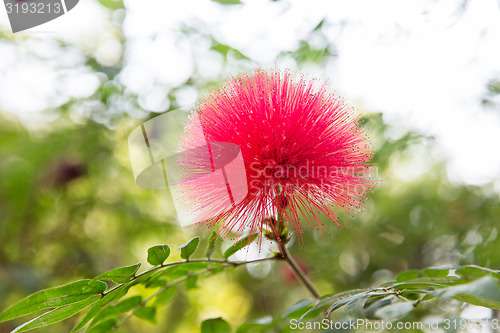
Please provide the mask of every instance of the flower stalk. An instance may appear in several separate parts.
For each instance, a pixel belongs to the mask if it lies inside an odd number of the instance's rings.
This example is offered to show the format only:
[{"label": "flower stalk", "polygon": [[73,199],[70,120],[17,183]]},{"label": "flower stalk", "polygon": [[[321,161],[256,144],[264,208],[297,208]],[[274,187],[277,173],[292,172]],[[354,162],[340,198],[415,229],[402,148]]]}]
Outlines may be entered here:
[{"label": "flower stalk", "polygon": [[291,255],[287,248],[287,245],[290,240],[290,238],[288,234],[288,230],[284,224],[284,219],[283,214],[279,209],[277,212],[277,222],[275,222],[275,227],[279,228],[280,240],[282,245],[281,248],[282,259],[285,260],[292,269],[297,278],[300,280],[313,296],[317,300],[321,299],[319,294],[306,274],[297,263]]},{"label": "flower stalk", "polygon": [[320,295],[315,288],[305,273],[296,262],[290,254],[285,244],[282,249],[282,254],[283,258],[289,265],[292,269],[295,274],[304,285],[314,297],[316,300],[320,300]]}]

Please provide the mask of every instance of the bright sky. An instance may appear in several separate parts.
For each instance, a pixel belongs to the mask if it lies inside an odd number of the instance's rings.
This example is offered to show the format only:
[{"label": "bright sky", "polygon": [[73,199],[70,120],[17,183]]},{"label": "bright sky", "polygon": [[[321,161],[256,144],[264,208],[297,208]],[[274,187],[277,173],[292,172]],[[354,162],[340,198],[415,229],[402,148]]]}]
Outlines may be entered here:
[{"label": "bright sky", "polygon": [[[224,67],[222,57],[209,49],[210,43],[203,33],[212,35],[218,40],[240,50],[253,60],[245,66],[280,67],[298,69],[293,59],[283,57],[277,60],[279,52],[295,50],[302,39],[325,17],[323,36],[311,35],[311,44],[320,48],[330,42],[339,54],[322,67],[307,65],[299,69],[328,80],[332,88],[364,110],[382,111],[386,120],[435,136],[443,151],[450,159],[449,172],[450,179],[478,184],[500,178],[500,115],[498,110],[483,110],[480,105],[488,80],[500,77],[500,2],[493,0],[469,1],[464,13],[460,12],[462,0],[381,0],[347,0],[287,1],[247,0],[243,6],[224,6],[209,0],[174,1],[158,0],[126,0],[127,13],[124,28],[128,41],[125,50],[126,66],[120,78],[131,90],[139,94],[141,107],[160,112],[169,106],[165,96],[172,88],[186,81],[193,73],[208,78],[218,78],[242,69],[241,63]],[[62,38],[89,52],[94,52],[102,63],[114,64],[121,50],[117,30],[109,18],[109,14],[92,0],[81,0],[79,5],[63,17],[23,33],[37,39],[22,48],[0,43],[0,108],[19,117],[29,126],[35,120],[39,123],[41,109],[56,106],[73,97],[91,96],[99,82],[81,66],[82,60],[76,50],[55,51],[51,44],[54,38]],[[196,90],[187,88],[178,92],[178,98],[186,105],[192,105],[199,97]],[[192,35],[188,41],[179,31],[183,25],[197,28],[202,34]],[[0,27],[8,24],[5,11],[0,9]],[[34,58],[33,54],[45,56],[43,63]],[[61,58],[65,63],[61,71]],[[500,180],[497,188],[500,193]]]}]

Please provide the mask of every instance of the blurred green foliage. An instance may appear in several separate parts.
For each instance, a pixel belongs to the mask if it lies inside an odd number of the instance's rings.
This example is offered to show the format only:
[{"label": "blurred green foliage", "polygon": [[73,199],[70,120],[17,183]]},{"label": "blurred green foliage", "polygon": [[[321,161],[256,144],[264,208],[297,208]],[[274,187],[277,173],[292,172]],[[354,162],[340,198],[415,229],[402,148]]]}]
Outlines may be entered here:
[{"label": "blurred green foliage", "polygon": [[[199,256],[204,256],[209,239],[205,230],[179,228],[167,192],[142,189],[135,185],[128,158],[127,138],[132,129],[156,114],[140,109],[136,96],[125,88],[116,78],[124,64],[109,66],[101,64],[92,53],[82,50],[85,68],[100,77],[100,87],[89,99],[72,99],[51,112],[58,116],[45,130],[28,130],[12,116],[0,118],[0,310],[39,290],[97,276],[114,268],[147,261],[147,249],[158,244],[168,244],[176,248],[198,234],[201,240]],[[372,141],[380,182],[377,190],[370,194],[363,213],[351,215],[338,211],[344,230],[325,218],[324,222],[329,234],[306,230],[303,249],[296,242],[290,248],[322,294],[333,294],[348,290],[373,287],[395,280],[400,272],[438,266],[478,265],[495,269],[500,268],[500,242],[498,238],[500,200],[491,183],[480,187],[449,182],[446,172],[446,161],[441,158],[433,139],[385,122],[382,114],[367,112],[363,119]],[[242,324],[255,329],[270,318],[279,318],[293,303],[310,296],[282,262],[272,262],[269,273],[251,274],[244,268],[229,271],[191,283],[165,298],[169,303],[154,316],[147,309],[139,315],[146,322],[134,317],[119,328],[124,332],[198,332],[204,319],[222,317],[234,328]],[[335,56],[335,47],[331,44],[316,50],[307,39],[300,42],[296,50],[282,53],[278,57],[291,57],[300,65],[322,66],[326,58]],[[427,303],[406,315],[405,320],[422,320],[430,315],[456,319],[463,309],[460,302],[446,301],[447,307]],[[204,36],[210,39],[212,50],[219,53],[227,66],[244,70],[252,66],[251,59],[229,45],[221,44],[213,36]],[[195,75],[169,92],[170,109],[178,108],[175,91],[191,86],[204,94],[225,77],[221,74],[218,80],[206,80]],[[69,332],[76,324],[74,319],[41,329],[45,332]],[[15,43],[19,49],[33,37],[14,38],[9,34],[1,34],[0,43]],[[88,118],[75,120],[74,110],[84,105],[97,106]],[[137,286],[129,296],[151,297],[151,290]],[[100,0],[101,4],[115,11],[123,6],[122,1]],[[9,332],[23,321],[0,323],[0,333]],[[227,329],[225,322],[215,320],[203,326],[208,333],[213,325]],[[191,255],[173,251],[169,260],[179,260]],[[347,320],[349,313],[341,309],[333,315],[339,320]],[[182,33],[186,39],[197,31],[186,27]],[[491,83],[489,91],[497,95],[497,83]],[[323,22],[309,36],[321,34]],[[72,47],[61,42],[56,46],[62,49]],[[224,4],[240,3],[236,1],[217,1]],[[120,35],[120,41],[126,46],[126,39]],[[100,325],[114,325],[109,320]],[[125,103],[130,109],[120,108]]]}]

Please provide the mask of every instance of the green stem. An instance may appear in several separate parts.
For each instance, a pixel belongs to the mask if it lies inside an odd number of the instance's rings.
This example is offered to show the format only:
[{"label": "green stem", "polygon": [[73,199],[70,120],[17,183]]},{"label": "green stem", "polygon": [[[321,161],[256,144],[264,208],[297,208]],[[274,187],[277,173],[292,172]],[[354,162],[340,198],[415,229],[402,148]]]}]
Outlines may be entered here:
[{"label": "green stem", "polygon": [[[286,246],[289,239],[287,237],[286,240],[283,240],[282,249],[282,254],[283,258],[291,267],[295,274],[310,292],[317,301],[321,298],[319,294],[305,273],[295,261],[288,250]],[[283,220],[283,216],[282,212],[278,209],[278,219],[277,224],[282,228],[284,227]]]},{"label": "green stem", "polygon": [[282,249],[283,259],[288,263],[293,270],[295,274],[301,281],[314,297],[317,300],[321,299],[319,294],[305,273],[295,261],[291,255],[286,247],[286,243],[282,247]]},{"label": "green stem", "polygon": [[165,268],[177,265],[180,265],[188,263],[197,263],[201,262],[214,263],[220,263],[226,266],[238,267],[239,266],[259,262],[271,260],[276,260],[276,257],[267,257],[269,258],[264,258],[248,261],[232,261],[216,259],[195,259],[173,262],[156,266],[148,270],[136,275],[131,278],[129,282],[125,283],[119,284],[108,290],[102,293],[102,297],[108,294],[129,283],[134,281],[143,276],[152,272]]},{"label": "green stem", "polygon": [[[102,294],[103,296],[110,293],[127,284],[149,273],[168,267],[188,263],[199,262],[218,263],[222,264],[222,267],[237,267],[253,263],[281,259],[278,257],[268,257],[259,259],[247,261],[233,261],[214,259],[197,259],[173,262],[157,266],[149,270],[135,276],[127,283],[119,284],[111,289]],[[207,267],[206,269],[196,273],[191,273],[186,276],[173,281],[163,286],[152,295],[146,299],[135,309],[121,320],[121,321],[114,325],[114,329],[116,329],[124,324],[128,319],[134,315],[149,302],[165,290],[184,281],[193,276],[197,276],[211,272],[211,267]]]},{"label": "green stem", "polygon": [[[210,273],[210,270],[206,269],[197,273],[191,274],[173,281],[161,287],[153,294],[149,297],[142,301],[140,305],[131,312],[126,315],[122,320],[114,325],[114,329],[116,329],[123,325],[126,321],[137,313],[140,309],[144,308],[147,304],[161,293],[169,288],[179,284],[184,281],[194,276],[199,276],[205,274]],[[226,265],[226,267],[228,266],[230,265]]]}]

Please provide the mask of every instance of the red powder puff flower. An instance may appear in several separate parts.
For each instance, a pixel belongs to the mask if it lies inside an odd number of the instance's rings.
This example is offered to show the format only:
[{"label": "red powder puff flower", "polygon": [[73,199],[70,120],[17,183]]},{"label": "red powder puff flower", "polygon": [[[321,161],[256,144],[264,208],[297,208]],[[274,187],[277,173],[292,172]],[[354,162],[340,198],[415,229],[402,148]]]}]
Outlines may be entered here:
[{"label": "red powder puff flower", "polygon": [[[252,74],[230,79],[227,84],[209,95],[192,114],[190,122],[180,140],[180,146],[191,153],[183,155],[177,162],[188,175],[182,191],[184,199],[194,210],[201,209],[210,213],[198,217],[199,222],[210,227],[222,222],[219,234],[224,237],[235,230],[241,232],[246,228],[261,235],[265,229],[273,232],[278,242],[284,224],[296,229],[300,242],[303,231],[300,221],[301,216],[310,227],[323,228],[318,215],[321,211],[339,225],[333,207],[338,206],[347,211],[359,210],[366,193],[374,186],[369,172],[372,166],[369,162],[372,156],[367,138],[351,108],[338,97],[326,92],[326,85],[319,86],[302,76],[294,77],[287,72],[257,70]],[[230,159],[221,152],[232,147],[239,148],[243,162],[239,177],[232,177],[232,183],[224,173],[225,186],[213,185],[213,181],[200,178],[198,173],[215,170],[218,159],[226,160],[221,164],[227,163],[239,152],[229,152]],[[235,191],[241,194],[241,187],[246,191],[239,201],[234,199]],[[206,156],[203,146],[208,147],[210,158]],[[230,203],[224,199],[229,193],[231,197]]]}]

